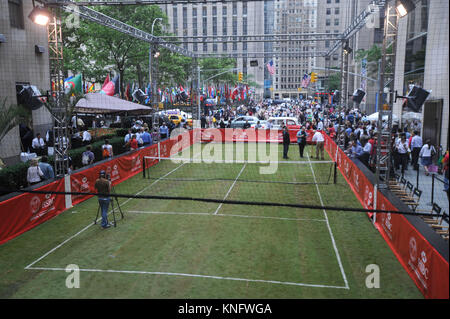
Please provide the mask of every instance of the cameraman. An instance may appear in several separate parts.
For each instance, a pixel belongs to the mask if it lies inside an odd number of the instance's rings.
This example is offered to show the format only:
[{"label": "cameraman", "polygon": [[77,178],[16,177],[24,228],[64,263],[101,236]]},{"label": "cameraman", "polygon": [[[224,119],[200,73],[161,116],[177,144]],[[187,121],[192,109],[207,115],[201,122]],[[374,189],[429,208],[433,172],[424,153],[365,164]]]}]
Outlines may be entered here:
[{"label": "cameraman", "polygon": [[[104,170],[101,170],[99,174],[99,178],[97,179],[95,183],[95,187],[97,191],[97,193],[102,194],[110,194],[111,188],[111,183]],[[98,196],[98,199],[102,214],[102,221],[101,226],[105,229],[111,227],[109,223],[107,218],[109,203],[111,199],[109,196]]]}]

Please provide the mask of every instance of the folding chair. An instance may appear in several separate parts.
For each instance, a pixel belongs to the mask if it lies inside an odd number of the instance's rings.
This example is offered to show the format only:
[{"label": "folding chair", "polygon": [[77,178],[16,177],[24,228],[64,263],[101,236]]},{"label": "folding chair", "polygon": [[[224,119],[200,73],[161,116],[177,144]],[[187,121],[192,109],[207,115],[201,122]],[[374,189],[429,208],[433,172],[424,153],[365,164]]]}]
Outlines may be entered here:
[{"label": "folding chair", "polygon": [[415,212],[420,203],[420,199],[422,194],[422,191],[417,188],[414,188],[412,195],[410,197],[406,198],[403,199],[403,202],[409,206]]},{"label": "folding chair", "polygon": [[[431,211],[427,210],[416,210],[416,212],[427,212],[436,214],[441,215],[442,208],[437,204],[435,203],[433,203],[432,209]],[[442,218],[443,217],[437,217],[439,218],[432,217],[422,216],[422,219],[428,224],[436,224],[438,220]]]},{"label": "folding chair", "polygon": [[391,187],[391,191],[396,195],[400,197],[401,196],[407,196],[408,194],[408,192],[406,190],[408,181],[403,177],[401,177],[400,182],[401,183],[397,186]]},{"label": "folding chair", "polygon": [[[430,224],[430,225],[436,232],[438,234],[444,237],[447,236],[448,239],[449,232],[448,219],[448,215],[444,212],[443,211],[443,216],[438,218],[435,223]],[[442,225],[443,220],[447,222],[447,225]]]}]

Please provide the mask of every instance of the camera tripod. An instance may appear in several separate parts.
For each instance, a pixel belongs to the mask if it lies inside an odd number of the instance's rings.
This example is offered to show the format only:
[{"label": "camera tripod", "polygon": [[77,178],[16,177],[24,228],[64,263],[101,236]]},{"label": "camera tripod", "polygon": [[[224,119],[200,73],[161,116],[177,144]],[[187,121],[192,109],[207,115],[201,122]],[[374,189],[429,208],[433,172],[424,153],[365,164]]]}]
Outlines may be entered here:
[{"label": "camera tripod", "polygon": [[[124,217],[123,213],[119,204],[117,197],[113,196],[112,200],[111,198],[111,203],[113,218],[114,222],[113,223],[115,228],[116,226],[115,207],[114,201],[116,202],[118,209],[121,215],[121,219],[125,218]],[[94,220],[94,224],[96,224],[101,208],[99,203],[96,217]],[[111,186],[111,194],[115,194],[115,191],[114,186]]]}]

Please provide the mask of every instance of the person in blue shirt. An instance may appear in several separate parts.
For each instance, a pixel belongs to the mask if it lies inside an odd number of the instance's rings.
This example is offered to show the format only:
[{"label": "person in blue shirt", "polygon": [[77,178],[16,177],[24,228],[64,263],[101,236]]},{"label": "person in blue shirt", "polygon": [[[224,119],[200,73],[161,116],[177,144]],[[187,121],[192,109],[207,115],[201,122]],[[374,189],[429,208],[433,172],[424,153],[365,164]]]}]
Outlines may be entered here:
[{"label": "person in blue shirt", "polygon": [[145,128],[144,133],[141,134],[141,138],[143,142],[143,144],[144,146],[149,145],[153,144],[152,143],[152,138],[149,132],[148,133],[148,128]]},{"label": "person in blue shirt", "polygon": [[360,157],[363,153],[363,149],[361,145],[357,145],[359,144],[355,141],[351,141],[350,143],[350,147],[347,152],[350,158],[356,158]]},{"label": "person in blue shirt", "polygon": [[43,179],[47,180],[49,179],[53,179],[54,177],[54,171],[52,166],[48,163],[48,159],[47,156],[42,156],[40,163],[39,161],[39,166],[44,175],[43,174]]},{"label": "person in blue shirt", "polygon": [[166,123],[163,123],[163,125],[159,127],[160,134],[160,138],[163,139],[167,138],[169,133],[169,130],[167,126],[166,127]]}]

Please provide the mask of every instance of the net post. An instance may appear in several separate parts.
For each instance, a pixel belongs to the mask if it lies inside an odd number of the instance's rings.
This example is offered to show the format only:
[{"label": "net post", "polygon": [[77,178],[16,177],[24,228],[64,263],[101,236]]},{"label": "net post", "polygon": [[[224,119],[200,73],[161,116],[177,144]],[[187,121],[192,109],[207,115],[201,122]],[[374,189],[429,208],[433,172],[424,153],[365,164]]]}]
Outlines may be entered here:
[{"label": "net post", "polygon": [[143,177],[145,180],[146,176],[146,161],[145,156],[142,157],[143,167]]},{"label": "net post", "polygon": [[335,185],[337,182],[337,162],[334,162],[334,177],[333,181]]}]

